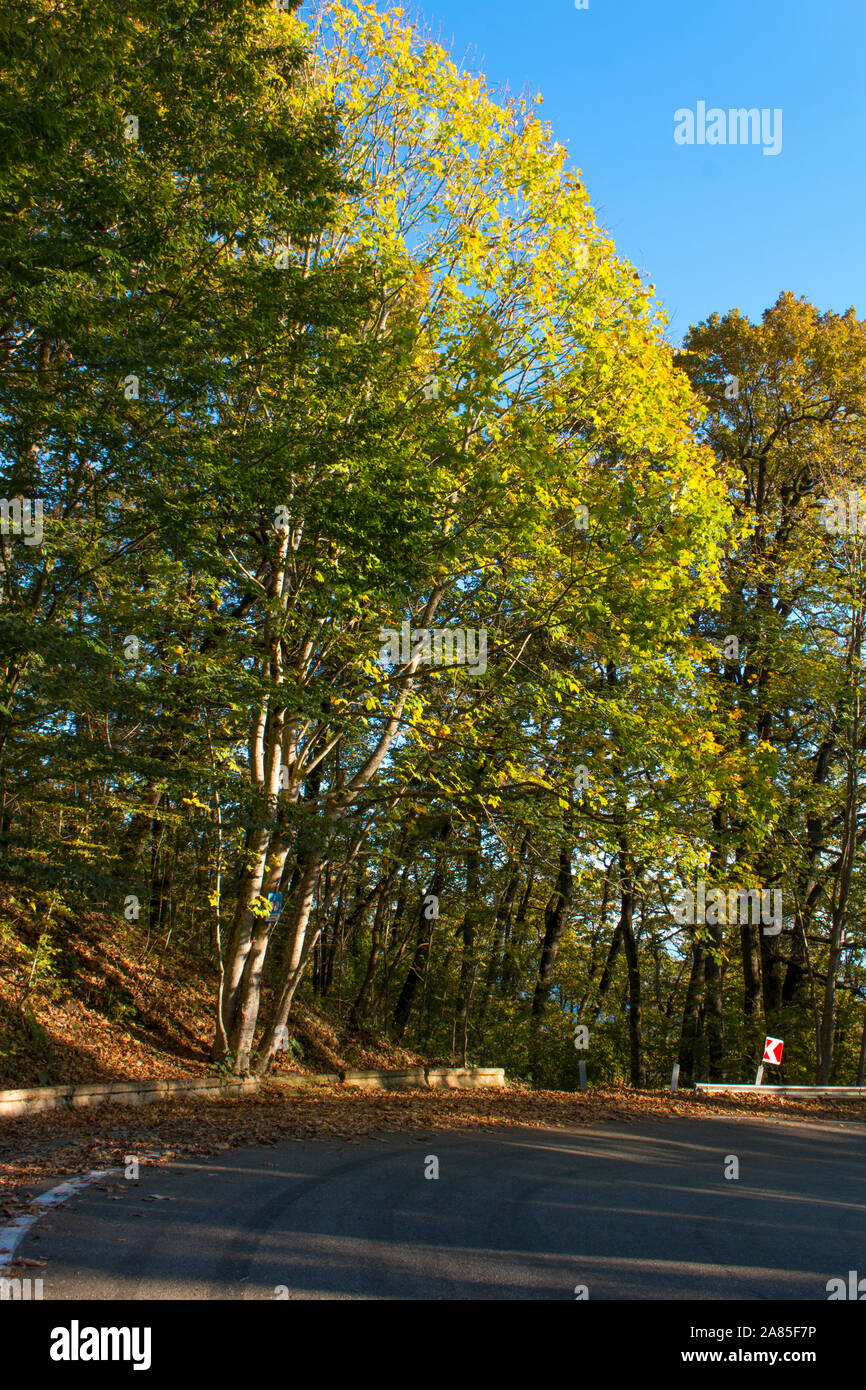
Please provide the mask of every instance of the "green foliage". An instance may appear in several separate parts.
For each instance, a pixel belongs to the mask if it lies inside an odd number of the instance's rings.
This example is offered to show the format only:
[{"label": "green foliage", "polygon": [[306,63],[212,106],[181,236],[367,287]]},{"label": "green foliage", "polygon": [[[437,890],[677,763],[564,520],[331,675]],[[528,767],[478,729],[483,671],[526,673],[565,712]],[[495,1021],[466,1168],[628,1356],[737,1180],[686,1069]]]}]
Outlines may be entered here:
[{"label": "green foliage", "polygon": [[[314,31],[259,0],[156,0],[148,5],[12,0],[3,17],[10,48],[0,81],[0,353],[0,494],[45,504],[42,544],[0,536],[0,875],[32,899],[39,937],[28,958],[32,994],[58,997],[57,911],[99,908],[147,954],[179,939],[224,965],[225,1072],[271,1057],[298,988],[336,999],[342,1016],[431,1056],[497,1064],[540,1085],[578,1086],[575,1020],[587,1021],[590,1081],[664,1085],[678,1056],[687,1075],[749,1075],[764,1028],[786,1036],[788,1076],[855,1073],[864,998],[861,770],[862,557],[856,538],[831,537],[815,523],[817,501],[863,482],[866,327],[784,294],[757,326],[735,312],[694,327],[675,361],[653,293],[598,224],[588,192],[529,103],[499,99],[399,16],[332,4]],[[696,881],[783,889],[784,932],[672,919],[674,895]],[[483,631],[486,667],[381,658],[382,632]],[[119,1024],[136,1018],[131,998],[115,993],[108,1010]],[[268,893],[285,894],[279,923],[268,922]]]},{"label": "green foliage", "polygon": [[61,947],[52,938],[47,929],[40,934],[36,948],[32,953],[26,995],[35,995],[52,1000],[58,999],[62,991],[62,976],[60,968]]}]

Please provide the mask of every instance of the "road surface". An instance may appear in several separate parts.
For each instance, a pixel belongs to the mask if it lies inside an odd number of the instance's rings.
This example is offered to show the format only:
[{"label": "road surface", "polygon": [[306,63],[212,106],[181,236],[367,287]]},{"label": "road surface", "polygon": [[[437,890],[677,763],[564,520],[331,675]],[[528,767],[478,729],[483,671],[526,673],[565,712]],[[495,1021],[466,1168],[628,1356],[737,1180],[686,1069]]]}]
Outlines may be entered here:
[{"label": "road surface", "polygon": [[47,1299],[289,1299],[574,1300],[583,1285],[590,1300],[827,1300],[826,1282],[853,1269],[866,1273],[866,1125],[700,1117],[563,1129],[500,1128],[484,1132],[389,1136],[381,1140],[300,1142],[227,1151],[208,1159],[173,1162],[171,1170],[143,1165],[138,1185],[119,1176],[115,1191],[90,1187],[40,1222],[21,1247],[21,1256],[47,1261],[39,1270]]}]

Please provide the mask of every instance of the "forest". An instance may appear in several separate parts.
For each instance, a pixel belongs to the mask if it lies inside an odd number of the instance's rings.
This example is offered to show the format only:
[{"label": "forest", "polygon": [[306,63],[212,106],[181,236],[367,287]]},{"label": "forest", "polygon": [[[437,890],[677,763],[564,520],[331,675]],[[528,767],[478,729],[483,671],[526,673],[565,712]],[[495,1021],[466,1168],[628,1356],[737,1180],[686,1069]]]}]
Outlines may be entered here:
[{"label": "forest", "polygon": [[213,979],[213,1065],[263,1076],[291,1046],[295,1001],[320,1005],[352,1036],[382,1036],[431,1058],[494,1067],[539,1086],[575,1090],[582,1060],[591,1082],[660,1088],[671,1079],[752,1081],[767,1034],[784,1039],[786,1083],[863,1084],[866,1058],[864,603],[866,322],[783,289],[758,323],[722,303],[674,346],[652,282],[618,253],[536,95],[496,92],[399,11],[330,0],[310,19],[270,0],[5,0],[0,132],[0,880],[39,924],[33,970],[50,961],[70,916],[88,907],[207,963]]}]

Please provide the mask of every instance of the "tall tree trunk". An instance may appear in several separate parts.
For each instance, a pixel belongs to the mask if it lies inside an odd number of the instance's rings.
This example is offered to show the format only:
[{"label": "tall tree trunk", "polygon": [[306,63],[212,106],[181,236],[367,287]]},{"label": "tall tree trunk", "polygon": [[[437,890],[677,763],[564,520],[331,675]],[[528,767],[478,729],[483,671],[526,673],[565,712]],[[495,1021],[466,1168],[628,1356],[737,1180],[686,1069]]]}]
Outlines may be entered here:
[{"label": "tall tree trunk", "polygon": [[708,927],[710,934],[710,947],[705,954],[705,970],[706,992],[705,1019],[710,1081],[724,1080],[725,1057],[724,1036],[723,993],[724,965],[720,958],[724,947],[724,928],[722,923],[709,923]]},{"label": "tall tree trunk", "polygon": [[532,1015],[535,1020],[541,1019],[547,1007],[555,966],[572,896],[573,879],[570,847],[561,845],[559,855],[559,870],[555,886],[545,910],[545,930],[538,978],[532,1004]]},{"label": "tall tree trunk", "polygon": [[338,948],[343,943],[345,927],[344,922],[346,892],[348,885],[349,871],[347,867],[342,876],[341,884],[338,896],[328,952],[323,965],[322,988],[322,996],[326,998],[332,987],[335,962]]},{"label": "tall tree trunk", "polygon": [[[263,954],[260,920],[252,910],[253,904],[262,893],[271,838],[271,829],[260,822],[251,833],[248,856],[241,873],[231,935],[226,958],[226,967],[222,998],[222,1030],[218,1026],[213,1043],[214,1056],[221,1061],[223,1054],[223,1037],[231,1038],[235,1032],[236,1016],[242,989],[248,989],[250,978],[260,979]],[[248,969],[248,956],[255,945],[256,958]]]},{"label": "tall tree trunk", "polygon": [[759,925],[748,920],[740,922],[740,940],[744,987],[743,1004],[744,1019],[756,1019],[760,1013],[761,990],[760,961],[758,939]]},{"label": "tall tree trunk", "polygon": [[701,1024],[702,1008],[705,984],[705,958],[703,944],[695,937],[692,944],[692,963],[690,977],[684,1006],[678,1058],[683,1082],[687,1084],[694,1080],[698,1044],[701,1034]]},{"label": "tall tree trunk", "polygon": [[[393,1013],[394,1036],[397,1042],[402,1041],[418,988],[424,976],[426,964],[429,953],[435,916],[431,915],[433,908],[432,904],[425,905],[426,898],[433,897],[437,905],[441,897],[445,871],[445,857],[444,848],[439,849],[433,874],[427,893],[419,906],[416,928],[416,943],[414,955]],[[444,821],[439,833],[440,846],[444,847],[451,831],[450,821]]]},{"label": "tall tree trunk", "polygon": [[760,936],[764,1013],[768,1028],[774,1026],[782,1006],[782,995],[784,980],[785,961],[781,951],[781,936],[769,936],[761,929]]},{"label": "tall tree trunk", "polygon": [[535,865],[531,863],[528,871],[526,885],[515,917],[512,932],[506,932],[500,987],[502,997],[510,997],[514,992],[517,982],[517,962],[518,952],[523,948],[527,915],[535,882]]},{"label": "tall tree trunk", "polygon": [[846,917],[846,908],[841,904],[833,907],[831,914],[829,947],[819,1039],[819,1053],[815,1084],[822,1086],[829,1085],[833,1067],[836,1015],[836,991],[838,967],[841,956],[841,944]]},{"label": "tall tree trunk", "polygon": [[[266,1038],[256,1070],[259,1075],[265,1072],[278,1046],[280,1030],[286,1026],[294,995],[318,938],[316,933],[308,937],[307,930],[314,898],[324,864],[322,851],[317,848],[310,851],[305,869],[298,885],[292,907],[287,941],[280,974],[280,990],[266,1029]],[[261,970],[252,981],[245,1000],[234,1050],[240,1072],[248,1067],[259,1007],[261,987]]]},{"label": "tall tree trunk", "polygon": [[[813,907],[820,893],[820,884],[816,881],[819,863],[825,840],[823,816],[811,814],[806,817],[806,830],[809,849],[807,870],[801,877],[795,910],[795,929],[782,994],[782,1006],[786,1007],[797,1003],[802,982],[807,972],[807,935],[810,927]],[[815,755],[812,782],[815,787],[822,785],[826,780],[837,750],[838,722],[834,720],[829,736],[823,740]]]},{"label": "tall tree trunk", "polygon": [[597,1001],[594,1016],[596,1022],[600,1016],[604,1001],[612,983],[615,966],[622,943],[623,935],[623,926],[622,913],[620,913],[612,938],[600,981]]},{"label": "tall tree trunk", "polygon": [[[856,853],[859,806],[860,694],[852,667],[853,703],[848,743],[844,817],[844,837],[831,906],[830,939],[820,1037],[817,1085],[828,1085],[832,1073],[836,1014],[836,984]],[[863,618],[861,613],[855,613],[852,622],[851,653],[858,669],[862,643]]]},{"label": "tall tree trunk", "polygon": [[603,884],[602,901],[599,911],[597,924],[592,933],[590,947],[590,959],[583,991],[578,1002],[577,1012],[578,1016],[582,1013],[594,986],[596,967],[596,953],[599,940],[603,934],[610,896],[610,883],[609,876],[605,873]]},{"label": "tall tree trunk", "polygon": [[465,1066],[466,1060],[469,1003],[475,970],[475,923],[478,911],[478,896],[481,853],[480,832],[476,824],[473,833],[473,842],[467,857],[466,876],[466,895],[461,933],[462,941],[461,968],[454,1017],[452,1054],[460,1066]]},{"label": "tall tree trunk", "polygon": [[523,834],[517,860],[511,872],[497,907],[491,949],[481,1002],[474,1031],[478,1042],[482,1042],[487,1017],[497,980],[504,962],[500,961],[507,935],[522,868],[529,842],[529,830]]},{"label": "tall tree trunk", "polygon": [[621,907],[620,920],[621,932],[628,969],[629,1010],[630,1068],[631,1085],[638,1090],[645,1084],[642,1048],[642,1011],[641,984],[637,945],[633,928],[633,917],[635,893],[633,880],[626,853],[621,858]]},{"label": "tall tree trunk", "polygon": [[862,1087],[864,1084],[864,1076],[866,1076],[866,1021],[864,1021],[861,1030],[861,1041],[857,1076],[856,1085]]},{"label": "tall tree trunk", "polygon": [[[378,896],[372,929],[371,946],[364,978],[350,1012],[349,1027],[355,1032],[360,1031],[364,1012],[374,977],[381,947],[382,931],[389,907],[390,895],[396,868],[391,873],[381,878],[375,890]],[[406,867],[403,874],[409,871]]]}]

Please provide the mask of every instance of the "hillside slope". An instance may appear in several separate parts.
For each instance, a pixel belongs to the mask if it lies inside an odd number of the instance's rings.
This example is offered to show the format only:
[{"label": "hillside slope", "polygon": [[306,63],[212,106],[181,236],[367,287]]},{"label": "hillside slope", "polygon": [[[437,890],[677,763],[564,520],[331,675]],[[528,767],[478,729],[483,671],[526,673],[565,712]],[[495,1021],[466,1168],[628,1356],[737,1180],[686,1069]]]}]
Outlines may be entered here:
[{"label": "hillside slope", "polygon": [[[47,901],[0,885],[0,1088],[151,1077],[177,1078],[211,1072],[210,1048],[218,973],[212,961],[171,940],[150,938],[143,925],[83,909],[58,909],[49,915]],[[335,1015],[299,1003],[291,1022],[295,1051],[278,1060],[275,1073],[335,1071],[345,1067],[402,1067],[447,1059],[425,1058],[376,1038],[347,1036]]]}]

